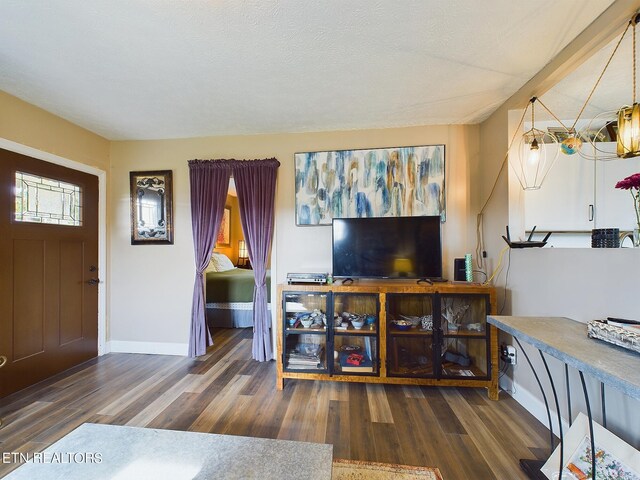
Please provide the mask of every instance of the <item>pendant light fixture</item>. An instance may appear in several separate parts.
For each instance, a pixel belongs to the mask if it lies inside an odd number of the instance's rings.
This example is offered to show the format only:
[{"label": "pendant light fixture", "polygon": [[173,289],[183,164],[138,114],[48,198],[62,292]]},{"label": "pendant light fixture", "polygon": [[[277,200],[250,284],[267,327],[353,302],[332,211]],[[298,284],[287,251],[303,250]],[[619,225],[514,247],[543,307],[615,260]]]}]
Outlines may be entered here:
[{"label": "pendant light fixture", "polygon": [[[635,157],[640,155],[640,107],[636,101],[636,25],[640,19],[640,11],[631,18],[619,39],[577,118],[573,126],[575,127],[585,108],[619,48],[628,30],[632,27],[632,67],[633,77],[632,81],[633,103],[630,107],[626,105],[617,110],[600,113],[594,117],[578,132],[578,136],[588,147],[579,149],[580,156],[586,159],[604,161]],[[607,139],[616,143],[615,151],[607,146]]]},{"label": "pendant light fixture", "polygon": [[636,101],[636,25],[640,19],[640,15],[636,14],[630,22],[633,27],[632,34],[632,52],[633,83],[632,87],[633,95],[633,104],[630,106],[625,106],[620,109],[618,113],[617,155],[619,158],[632,158],[640,155],[640,106]]},{"label": "pendant light fixture", "polygon": [[510,158],[513,170],[518,179],[521,186],[524,190],[536,190],[540,188],[544,180],[555,161],[559,153],[558,142],[555,136],[546,131],[535,128],[535,103],[538,97],[532,97],[527,108],[531,107],[531,128],[524,132],[516,144],[514,149],[511,153]]}]

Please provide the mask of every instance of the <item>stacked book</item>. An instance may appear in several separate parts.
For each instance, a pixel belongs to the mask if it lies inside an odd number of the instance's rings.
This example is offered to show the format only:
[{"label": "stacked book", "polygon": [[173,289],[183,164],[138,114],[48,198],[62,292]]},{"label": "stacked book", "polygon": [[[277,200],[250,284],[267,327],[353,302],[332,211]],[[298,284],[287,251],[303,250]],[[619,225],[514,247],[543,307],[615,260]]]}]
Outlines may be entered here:
[{"label": "stacked book", "polygon": [[288,353],[288,358],[287,367],[293,369],[324,369],[324,366],[322,362],[322,356],[324,348],[323,345],[317,344],[299,343]]},{"label": "stacked book", "polygon": [[340,366],[343,373],[364,373],[373,372],[374,370],[371,358],[359,350],[356,351],[341,351],[339,357]]},{"label": "stacked book", "polygon": [[635,333],[640,334],[640,321],[634,320],[617,318],[611,317],[607,317],[606,324],[626,329]]}]

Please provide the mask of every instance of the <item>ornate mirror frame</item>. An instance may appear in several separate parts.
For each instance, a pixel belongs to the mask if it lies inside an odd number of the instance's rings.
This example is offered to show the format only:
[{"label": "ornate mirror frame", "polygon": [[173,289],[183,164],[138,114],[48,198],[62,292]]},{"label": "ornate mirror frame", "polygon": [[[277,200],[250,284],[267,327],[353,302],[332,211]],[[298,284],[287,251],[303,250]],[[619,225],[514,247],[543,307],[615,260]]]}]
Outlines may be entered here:
[{"label": "ornate mirror frame", "polygon": [[172,195],[172,170],[163,170],[161,171],[144,171],[130,172],[131,232],[131,245],[148,244],[173,244]]}]

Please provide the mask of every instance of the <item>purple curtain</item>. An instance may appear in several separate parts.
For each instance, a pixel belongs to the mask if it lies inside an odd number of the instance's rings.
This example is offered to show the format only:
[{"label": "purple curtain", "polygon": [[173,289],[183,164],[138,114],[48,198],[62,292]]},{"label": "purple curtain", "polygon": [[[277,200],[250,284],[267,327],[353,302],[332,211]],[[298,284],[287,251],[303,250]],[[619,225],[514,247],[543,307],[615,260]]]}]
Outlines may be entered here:
[{"label": "purple curtain", "polygon": [[266,267],[271,245],[274,221],[274,205],[277,170],[280,164],[275,158],[265,160],[239,161],[233,162],[233,172],[238,198],[242,226],[251,264],[253,268],[255,284],[253,300],[253,319],[254,329],[252,355],[255,360],[262,361],[272,360],[272,351],[270,330],[271,320],[267,306]]},{"label": "purple curtain", "polygon": [[194,285],[189,346],[189,356],[194,357],[205,354],[207,346],[213,343],[206,323],[205,304],[205,288],[203,274],[208,265],[214,247],[224,211],[231,172],[231,161],[215,161],[189,160],[191,210],[196,272]]}]

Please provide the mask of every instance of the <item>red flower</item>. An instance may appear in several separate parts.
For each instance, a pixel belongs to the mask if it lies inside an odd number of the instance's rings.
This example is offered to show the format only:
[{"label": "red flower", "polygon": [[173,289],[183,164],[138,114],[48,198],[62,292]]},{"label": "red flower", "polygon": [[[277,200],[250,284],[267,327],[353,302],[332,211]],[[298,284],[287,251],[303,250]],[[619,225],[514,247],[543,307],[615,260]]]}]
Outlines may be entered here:
[{"label": "red flower", "polygon": [[628,190],[634,188],[640,190],[640,173],[636,173],[616,183],[615,188],[623,189]]},{"label": "red flower", "polygon": [[616,183],[615,188],[624,189],[629,191],[632,197],[634,207],[636,215],[636,223],[640,231],[640,173],[636,173],[631,175]]}]

